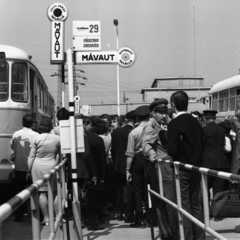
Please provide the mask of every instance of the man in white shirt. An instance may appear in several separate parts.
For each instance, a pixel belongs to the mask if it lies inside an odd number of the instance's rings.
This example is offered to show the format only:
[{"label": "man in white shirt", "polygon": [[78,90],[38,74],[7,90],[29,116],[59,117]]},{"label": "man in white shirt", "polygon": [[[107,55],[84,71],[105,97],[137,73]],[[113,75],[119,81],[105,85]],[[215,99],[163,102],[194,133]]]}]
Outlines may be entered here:
[{"label": "man in white shirt", "polygon": [[[30,144],[32,140],[35,136],[39,134],[31,129],[31,128],[33,124],[34,120],[30,114],[26,114],[25,116],[24,114],[22,121],[23,127],[22,129],[15,132],[10,142],[10,145],[14,152],[15,170],[15,180],[14,178],[15,188],[16,194],[22,191],[25,187],[27,183],[27,175],[29,171],[27,161],[30,150]],[[23,205],[14,212],[15,216],[15,220],[14,221],[18,222],[22,222],[22,220],[24,212],[24,207]]]}]

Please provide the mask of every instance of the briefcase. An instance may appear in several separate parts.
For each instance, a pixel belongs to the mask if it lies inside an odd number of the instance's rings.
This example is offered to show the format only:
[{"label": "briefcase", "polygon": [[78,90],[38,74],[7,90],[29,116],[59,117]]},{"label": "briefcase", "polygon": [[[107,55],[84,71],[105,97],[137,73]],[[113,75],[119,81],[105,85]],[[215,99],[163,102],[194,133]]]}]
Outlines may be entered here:
[{"label": "briefcase", "polygon": [[84,183],[84,185],[82,189],[82,202],[80,202],[86,206],[97,209],[102,208],[104,204],[104,192],[103,187],[98,186],[94,186],[91,182],[87,181],[89,182]]},{"label": "briefcase", "polygon": [[217,193],[214,197],[210,208],[210,215],[211,215],[216,218],[235,218],[240,217],[240,188],[239,183],[237,184],[230,184],[229,190]]}]

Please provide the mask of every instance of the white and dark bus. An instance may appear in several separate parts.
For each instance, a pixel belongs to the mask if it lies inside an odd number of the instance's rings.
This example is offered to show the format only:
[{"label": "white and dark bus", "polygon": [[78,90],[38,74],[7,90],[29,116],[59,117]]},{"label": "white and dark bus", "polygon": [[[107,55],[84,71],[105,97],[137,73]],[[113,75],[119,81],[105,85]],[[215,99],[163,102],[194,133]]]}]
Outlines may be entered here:
[{"label": "white and dark bus", "polygon": [[[11,139],[14,132],[22,128],[22,117],[26,114],[32,114],[37,122],[42,114],[54,117],[55,115],[55,103],[54,99],[49,92],[46,83],[38,69],[31,60],[31,57],[24,51],[18,48],[4,45],[0,45],[0,53],[1,57],[0,62],[0,182],[12,181],[9,178],[9,161],[12,151],[10,148],[9,142]],[[14,168],[14,164],[10,165]]]},{"label": "white and dark bus", "polygon": [[209,109],[218,111],[217,118],[222,118],[226,116],[235,116],[235,110],[240,108],[240,75],[237,75],[219,82],[214,85],[213,86],[209,92]]}]

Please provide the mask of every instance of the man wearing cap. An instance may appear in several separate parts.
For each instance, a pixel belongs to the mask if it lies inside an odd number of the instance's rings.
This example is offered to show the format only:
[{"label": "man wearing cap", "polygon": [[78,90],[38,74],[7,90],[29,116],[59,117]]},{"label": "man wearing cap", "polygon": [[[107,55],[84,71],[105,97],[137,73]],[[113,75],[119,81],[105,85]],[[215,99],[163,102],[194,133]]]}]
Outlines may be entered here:
[{"label": "man wearing cap", "polygon": [[[203,129],[196,119],[187,112],[189,98],[185,91],[177,91],[171,95],[171,105],[173,110],[176,114],[176,117],[168,124],[168,151],[174,161],[180,162],[184,164],[190,164],[198,167],[202,166],[202,155],[204,146],[203,143]],[[194,217],[203,223],[203,212],[200,197],[201,175],[193,171],[183,168],[179,168],[179,173],[178,177],[180,182],[182,208]],[[195,224],[189,219],[183,215],[184,239],[189,239],[202,240],[206,239],[204,230]]]},{"label": "man wearing cap", "polygon": [[[170,159],[166,149],[163,145],[158,134],[162,131],[166,131],[166,126],[170,120],[167,114],[168,112],[168,103],[167,99],[161,98],[150,104],[149,108],[152,113],[152,119],[151,117],[143,129],[142,136],[142,146],[144,155],[147,157],[146,167],[147,169],[147,174],[151,187],[151,189],[159,193],[159,184],[157,170],[158,168],[156,162],[157,158],[166,159]],[[161,239],[174,239],[174,235],[176,235],[178,231],[178,218],[177,211],[170,207],[166,208],[167,204],[163,201],[153,196],[153,204],[155,205],[156,209]],[[160,166],[162,174],[163,182],[164,197],[165,197],[174,202],[176,202],[176,198],[172,180],[172,170],[169,164],[161,163]]]},{"label": "man wearing cap", "polygon": [[[130,132],[128,138],[128,142],[126,154],[127,158],[126,169],[126,178],[128,182],[131,182],[133,189],[134,193],[135,207],[136,216],[135,223],[130,224],[130,227],[145,228],[146,226],[144,221],[142,201],[144,201],[144,197],[146,196],[146,190],[145,167],[145,158],[142,151],[142,137],[141,137],[143,129],[149,119],[150,111],[148,106],[144,105],[139,107],[135,109],[136,118],[139,124],[137,127]],[[145,206],[147,206],[147,202],[145,200]]]},{"label": "man wearing cap", "polygon": [[[131,131],[133,130],[136,119],[136,116],[133,109],[133,111],[128,112],[125,116],[127,123],[124,127],[120,127],[116,129],[112,132],[112,141],[111,152],[116,180],[117,190],[117,217],[119,221],[123,221],[125,219],[123,215],[124,209],[123,190],[125,186],[126,188],[126,158],[127,158],[125,154],[127,147],[128,136]],[[133,212],[132,207],[130,202],[127,202],[125,214],[126,219],[133,219]]]},{"label": "man wearing cap", "polygon": [[[205,146],[203,154],[203,165],[204,167],[219,171],[229,172],[230,166],[229,162],[226,156],[224,151],[225,141],[225,133],[224,129],[215,123],[217,111],[213,110],[206,110],[203,111],[207,126],[203,128],[204,132],[204,146]],[[227,180],[221,178],[215,177],[208,175],[208,189],[213,189],[213,197],[217,193],[226,190]]]}]

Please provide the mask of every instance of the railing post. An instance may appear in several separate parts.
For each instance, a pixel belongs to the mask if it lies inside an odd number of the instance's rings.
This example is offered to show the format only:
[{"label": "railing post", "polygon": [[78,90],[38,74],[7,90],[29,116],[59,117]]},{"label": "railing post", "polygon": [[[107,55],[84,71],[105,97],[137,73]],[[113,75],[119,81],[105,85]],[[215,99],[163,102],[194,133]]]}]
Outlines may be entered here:
[{"label": "railing post", "polygon": [[178,213],[179,225],[180,239],[183,240],[184,240],[184,234],[183,221],[183,217],[182,213],[180,213],[179,209],[182,208],[181,201],[181,191],[180,186],[179,169],[179,162],[174,162],[174,172],[175,176],[176,192],[177,197]]},{"label": "railing post", "polygon": [[162,183],[163,180],[162,178],[161,165],[160,167],[161,162],[160,161],[162,160],[158,160],[157,163],[158,168],[158,172],[159,186],[159,191],[161,196],[164,197],[163,185],[163,181]]},{"label": "railing post", "polygon": [[59,167],[57,171],[56,169],[57,185],[57,196],[58,210],[57,219],[56,217],[57,221],[59,216],[60,216],[60,222],[58,223],[61,223],[61,227],[59,227],[59,232],[60,230],[59,236],[60,234],[60,240],[63,240],[64,238],[63,226],[62,213],[63,215],[62,208],[62,193],[61,182],[61,178],[59,173],[61,168],[59,170]]},{"label": "railing post", "polygon": [[31,213],[32,223],[32,236],[34,240],[39,240],[41,239],[40,226],[40,217],[39,200],[39,192],[37,192],[30,196]]},{"label": "railing post", "polygon": [[154,240],[154,236],[153,225],[153,218],[152,220],[153,216],[153,212],[152,205],[151,196],[149,191],[150,187],[149,183],[147,186],[148,192],[148,202],[150,214],[150,221],[151,235],[151,240]]},{"label": "railing post", "polygon": [[54,218],[54,206],[53,187],[53,183],[54,173],[51,175],[53,175],[52,177],[48,179],[48,203],[49,219],[50,236],[51,237],[53,238],[55,235]]},{"label": "railing post", "polygon": [[205,228],[210,226],[209,215],[209,205],[208,188],[208,177],[207,173],[205,173],[203,172],[203,168],[200,168],[201,172],[202,184],[203,200],[203,204],[204,218]]}]

